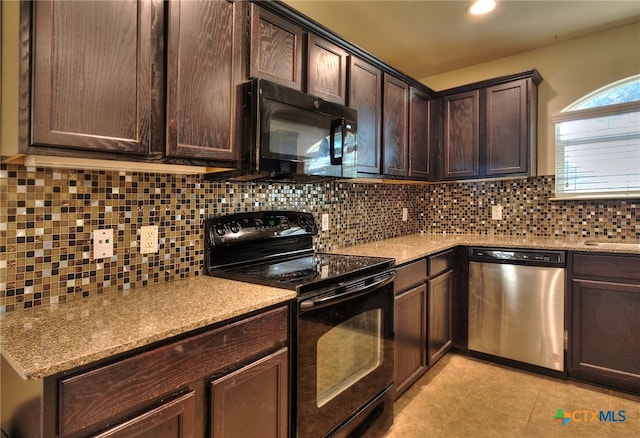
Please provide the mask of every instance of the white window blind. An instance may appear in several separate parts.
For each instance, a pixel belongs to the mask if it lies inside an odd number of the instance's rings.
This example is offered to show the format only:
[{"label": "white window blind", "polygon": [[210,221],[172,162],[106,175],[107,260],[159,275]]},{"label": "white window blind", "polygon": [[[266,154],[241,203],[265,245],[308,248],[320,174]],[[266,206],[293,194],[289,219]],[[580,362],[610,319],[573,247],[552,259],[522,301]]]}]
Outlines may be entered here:
[{"label": "white window blind", "polygon": [[554,117],[556,133],[556,189],[555,198],[566,199],[640,198],[640,101],[565,112]]}]

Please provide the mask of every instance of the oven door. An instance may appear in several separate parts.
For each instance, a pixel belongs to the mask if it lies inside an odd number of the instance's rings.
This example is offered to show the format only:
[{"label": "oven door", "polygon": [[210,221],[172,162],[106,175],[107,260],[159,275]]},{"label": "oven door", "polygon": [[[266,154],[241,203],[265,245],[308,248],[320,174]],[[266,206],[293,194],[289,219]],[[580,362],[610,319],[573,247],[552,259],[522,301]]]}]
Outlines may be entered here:
[{"label": "oven door", "polygon": [[[298,437],[323,437],[338,432],[341,427],[355,428],[353,418],[382,393],[390,388],[393,382],[393,285],[394,271],[388,271],[374,279],[355,283],[354,291],[334,294],[328,293],[298,302],[297,323],[297,378],[297,413],[296,428]],[[384,416],[379,413],[380,409],[374,410],[386,429],[393,422],[392,403],[386,403]],[[362,418],[364,422],[375,422],[375,418]],[[370,424],[366,427],[378,428],[382,426]]]}]

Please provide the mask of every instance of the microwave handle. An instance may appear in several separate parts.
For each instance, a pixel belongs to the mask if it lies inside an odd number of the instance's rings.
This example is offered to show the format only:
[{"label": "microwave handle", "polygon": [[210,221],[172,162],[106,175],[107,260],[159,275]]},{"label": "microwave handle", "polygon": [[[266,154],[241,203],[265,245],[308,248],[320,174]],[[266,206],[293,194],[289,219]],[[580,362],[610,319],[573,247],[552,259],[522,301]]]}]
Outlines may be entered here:
[{"label": "microwave handle", "polygon": [[[330,159],[331,165],[342,165],[342,156],[344,149],[345,133],[344,131],[346,123],[344,118],[339,118],[341,119],[336,119],[331,122],[330,133]],[[335,133],[337,129],[341,129],[341,139],[342,145],[340,149],[341,151],[340,156],[335,156]]]}]

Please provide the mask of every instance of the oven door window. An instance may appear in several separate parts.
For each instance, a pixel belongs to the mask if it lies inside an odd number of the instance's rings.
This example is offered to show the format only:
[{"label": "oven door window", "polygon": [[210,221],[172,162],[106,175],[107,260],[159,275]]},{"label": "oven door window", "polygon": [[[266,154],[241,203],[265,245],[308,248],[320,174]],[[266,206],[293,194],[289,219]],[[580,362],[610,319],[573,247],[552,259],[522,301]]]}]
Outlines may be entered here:
[{"label": "oven door window", "polygon": [[379,367],[383,359],[382,316],[382,309],[373,309],[352,317],[321,336],[317,343],[317,406],[321,407],[374,370]]}]

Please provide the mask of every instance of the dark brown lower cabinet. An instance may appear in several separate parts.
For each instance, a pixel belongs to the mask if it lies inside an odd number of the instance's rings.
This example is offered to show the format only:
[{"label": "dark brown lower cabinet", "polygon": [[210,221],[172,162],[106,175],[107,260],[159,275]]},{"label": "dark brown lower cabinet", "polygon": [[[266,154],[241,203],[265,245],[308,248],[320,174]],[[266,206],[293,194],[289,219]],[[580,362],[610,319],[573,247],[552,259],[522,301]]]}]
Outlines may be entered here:
[{"label": "dark brown lower cabinet", "polygon": [[19,403],[10,405],[9,422],[3,425],[12,436],[24,438],[140,437],[147,438],[224,438],[253,436],[283,438],[288,436],[289,383],[288,379],[289,305],[282,305],[192,333],[130,354],[126,354],[38,380],[24,380],[3,361],[2,384],[15,389]]},{"label": "dark brown lower cabinet", "polygon": [[427,365],[425,347],[427,343],[426,334],[427,310],[426,302],[427,290],[426,285],[422,284],[399,295],[395,299],[395,386],[397,395],[402,393],[426,371]]},{"label": "dark brown lower cabinet", "polygon": [[427,268],[426,258],[400,266],[396,270],[396,277],[394,283],[394,292],[395,296],[394,305],[394,375],[395,397],[399,397],[406,390],[427,370],[426,345],[427,304],[426,300],[427,294],[426,284]]},{"label": "dark brown lower cabinet", "polygon": [[98,433],[94,438],[128,438],[132,437],[141,438],[173,437],[178,438],[187,438],[195,436],[196,413],[195,408],[195,391],[190,391],[185,394],[173,398],[125,422],[102,433]]},{"label": "dark brown lower cabinet", "polygon": [[454,284],[454,268],[455,262],[453,250],[448,250],[408,264],[398,267],[394,284],[395,296],[394,328],[395,334],[395,372],[394,377],[396,399],[406,390],[448,351],[452,344],[452,300]]},{"label": "dark brown lower cabinet", "polygon": [[287,349],[283,349],[267,357],[252,363],[211,383],[212,404],[211,409],[211,420],[212,424],[210,437],[215,438],[244,438],[248,437],[281,438],[287,438],[288,406],[288,384],[287,380],[288,354]]},{"label": "dark brown lower cabinet", "polygon": [[570,377],[623,390],[640,393],[640,257],[583,254],[575,252],[572,256],[572,279],[570,284],[572,303],[572,330],[570,336]]},{"label": "dark brown lower cabinet", "polygon": [[428,281],[428,330],[427,351],[428,365],[431,366],[448,351],[452,344],[452,331],[451,324],[453,283],[454,273],[453,269],[446,272]]}]

